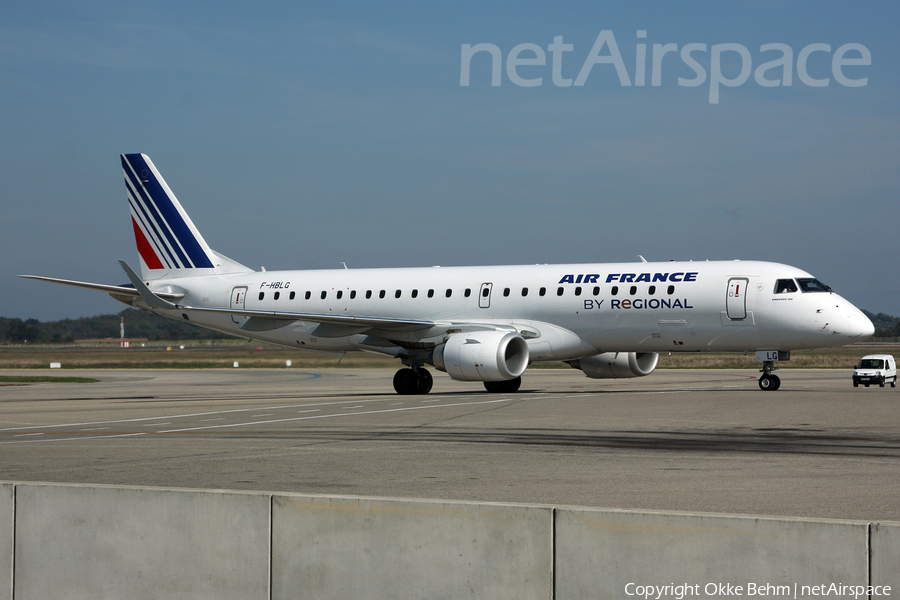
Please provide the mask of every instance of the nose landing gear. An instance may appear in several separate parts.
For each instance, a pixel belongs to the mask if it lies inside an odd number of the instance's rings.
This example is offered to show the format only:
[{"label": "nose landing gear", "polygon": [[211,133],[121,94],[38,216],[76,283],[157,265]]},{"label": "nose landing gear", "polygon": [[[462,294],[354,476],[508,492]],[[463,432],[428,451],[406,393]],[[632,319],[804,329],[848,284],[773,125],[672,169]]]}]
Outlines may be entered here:
[{"label": "nose landing gear", "polygon": [[759,377],[758,384],[761,390],[766,391],[775,391],[779,389],[781,384],[780,378],[772,373],[777,368],[774,361],[763,361],[763,369],[761,369],[762,375]]}]

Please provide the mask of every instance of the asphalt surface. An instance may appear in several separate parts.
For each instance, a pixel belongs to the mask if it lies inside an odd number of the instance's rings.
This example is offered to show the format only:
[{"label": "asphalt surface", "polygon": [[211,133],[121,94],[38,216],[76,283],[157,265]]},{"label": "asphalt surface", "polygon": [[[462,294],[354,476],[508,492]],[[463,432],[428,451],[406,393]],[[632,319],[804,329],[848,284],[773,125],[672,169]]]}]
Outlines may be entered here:
[{"label": "asphalt surface", "polygon": [[[662,370],[642,379],[590,381],[575,370],[528,370],[518,394],[487,394],[479,384],[455,382],[436,372],[433,392],[426,396],[397,396],[392,390],[393,370],[234,369],[230,370],[85,370],[38,373],[95,377],[100,383],[46,383],[0,386],[0,480],[93,483],[579,505],[599,507],[900,521],[900,388],[852,388],[849,370],[782,370],[780,391],[760,392],[753,371]],[[27,374],[20,369],[0,374]]]}]

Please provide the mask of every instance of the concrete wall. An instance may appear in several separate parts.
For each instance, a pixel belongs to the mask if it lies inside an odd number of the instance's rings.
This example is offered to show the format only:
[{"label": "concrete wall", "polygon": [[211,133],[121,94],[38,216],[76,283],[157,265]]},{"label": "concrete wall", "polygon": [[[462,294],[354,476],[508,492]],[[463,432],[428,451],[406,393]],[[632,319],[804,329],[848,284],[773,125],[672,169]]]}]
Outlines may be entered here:
[{"label": "concrete wall", "polygon": [[12,590],[12,572],[13,562],[15,487],[12,483],[1,483],[0,488],[0,598],[5,598],[7,591]]},{"label": "concrete wall", "polygon": [[[794,585],[818,585],[824,582],[867,584],[868,578],[868,523],[764,518],[702,514],[695,515],[572,508],[559,511],[557,518],[557,600],[625,597],[628,583],[643,585],[690,584],[699,597],[728,595],[730,584],[738,597],[749,596],[753,592],[786,586],[793,592]],[[718,584],[726,584],[724,594]]]},{"label": "concrete wall", "polygon": [[270,496],[265,494],[182,491],[158,489],[18,484],[16,488],[15,527],[15,598],[19,600],[125,598],[203,598],[268,599],[269,529]]},{"label": "concrete wall", "polygon": [[[687,598],[774,596],[773,591],[752,593],[748,586],[790,586],[815,585],[892,585],[890,598],[900,596],[900,523],[771,518],[498,504],[54,484],[0,484],[0,598],[30,599],[63,598],[211,598],[272,599],[331,598],[561,599],[636,598],[636,585],[696,585]],[[663,592],[661,598],[677,598],[677,589]]]},{"label": "concrete wall", "polygon": [[272,598],[280,600],[292,598],[335,599],[389,598],[393,600],[445,598],[462,599],[546,599],[552,596],[552,521],[551,508],[428,501],[290,496],[273,497]]},{"label": "concrete wall", "polygon": [[872,585],[891,586],[895,597],[900,598],[900,523],[873,523],[871,527],[871,565]]}]

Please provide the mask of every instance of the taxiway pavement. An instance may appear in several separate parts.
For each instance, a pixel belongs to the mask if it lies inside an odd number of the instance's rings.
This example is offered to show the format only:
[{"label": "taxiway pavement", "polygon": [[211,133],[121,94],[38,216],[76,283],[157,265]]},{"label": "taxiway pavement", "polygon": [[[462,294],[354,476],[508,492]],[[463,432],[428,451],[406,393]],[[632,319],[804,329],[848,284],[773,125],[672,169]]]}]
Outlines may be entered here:
[{"label": "taxiway pavement", "polygon": [[[709,370],[660,370],[648,377],[628,380],[590,380],[574,370],[528,370],[518,394],[487,394],[479,383],[458,383],[437,372],[433,392],[425,396],[397,396],[392,389],[393,369],[86,370],[52,373],[98,378],[98,384],[50,383],[0,386],[0,480],[43,481],[581,505],[601,507],[900,521],[900,388],[852,388],[849,370],[782,370],[780,391],[760,392],[753,371]],[[19,369],[0,374],[28,374]]]}]

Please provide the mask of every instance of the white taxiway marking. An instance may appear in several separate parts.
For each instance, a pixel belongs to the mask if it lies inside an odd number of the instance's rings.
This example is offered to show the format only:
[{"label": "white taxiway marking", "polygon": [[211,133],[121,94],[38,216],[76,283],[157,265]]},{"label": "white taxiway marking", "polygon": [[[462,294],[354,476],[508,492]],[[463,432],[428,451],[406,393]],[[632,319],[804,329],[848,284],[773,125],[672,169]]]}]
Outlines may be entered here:
[{"label": "white taxiway marking", "polygon": [[469,402],[422,406],[409,407],[393,409],[375,410],[352,413],[337,413],[331,414],[268,420],[264,421],[248,422],[185,428],[159,431],[155,433],[173,433],[209,429],[238,427],[256,425],[288,422],[311,419],[332,418],[347,416],[353,416],[371,414],[378,414],[414,410],[430,409],[448,407],[475,405],[490,404],[512,401],[515,398],[503,398],[499,399],[477,402]]},{"label": "white taxiway marking", "polygon": [[[47,435],[47,431],[13,434],[13,438],[34,437],[35,439],[0,442],[0,445],[23,443],[73,441],[141,436],[153,433],[171,433],[209,429],[226,428],[295,421],[300,420],[362,415],[448,407],[502,403],[522,398],[508,397],[482,401],[449,403],[356,412],[352,413],[334,413],[279,419],[211,425],[147,432],[89,436],[73,436],[60,438],[36,438]],[[93,422],[72,423],[8,428],[0,428],[0,432],[24,431],[38,429],[53,429],[143,422],[143,427],[157,427],[165,425],[171,425],[171,421],[161,421],[165,419],[178,419],[227,414],[236,414],[259,411],[258,408],[237,409],[196,413]],[[312,406],[331,406],[340,410],[341,405],[348,404],[354,401],[322,402]],[[307,407],[311,404],[292,405],[263,407],[265,409],[283,409]],[[198,420],[204,422],[225,420],[225,416]],[[322,412],[319,408],[296,411],[300,413]],[[84,431],[110,429],[106,427],[99,427],[94,429],[81,429]],[[378,399],[367,402],[383,402],[389,399]],[[363,404],[345,408],[364,408]],[[395,402],[390,405],[404,404]],[[480,395],[471,398],[484,397]],[[57,435],[64,433],[56,431]]]}]

